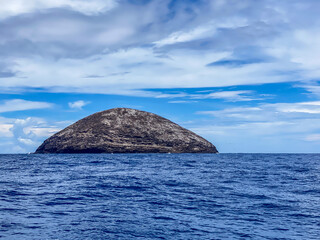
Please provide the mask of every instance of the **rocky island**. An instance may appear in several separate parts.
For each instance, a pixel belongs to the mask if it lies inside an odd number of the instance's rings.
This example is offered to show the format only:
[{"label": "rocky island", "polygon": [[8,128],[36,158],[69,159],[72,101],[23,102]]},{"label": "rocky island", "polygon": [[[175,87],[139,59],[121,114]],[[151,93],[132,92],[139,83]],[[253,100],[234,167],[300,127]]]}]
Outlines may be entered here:
[{"label": "rocky island", "polygon": [[218,152],[215,146],[200,136],[178,125],[167,119],[152,113],[128,108],[116,108],[96,113],[82,119],[62,130],[46,140],[34,153],[216,153]]}]

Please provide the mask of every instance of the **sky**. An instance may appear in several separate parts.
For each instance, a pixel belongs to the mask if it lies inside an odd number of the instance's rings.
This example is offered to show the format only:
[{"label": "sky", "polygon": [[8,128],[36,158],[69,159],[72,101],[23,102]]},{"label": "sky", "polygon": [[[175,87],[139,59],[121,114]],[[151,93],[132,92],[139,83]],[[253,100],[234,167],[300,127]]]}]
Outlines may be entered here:
[{"label": "sky", "polygon": [[155,113],[171,120],[211,141],[223,153],[240,152],[287,153],[320,153],[320,14],[320,1],[314,0],[111,0],[0,0],[0,153],[32,153],[45,139],[74,122],[93,113],[117,107],[128,107]]}]

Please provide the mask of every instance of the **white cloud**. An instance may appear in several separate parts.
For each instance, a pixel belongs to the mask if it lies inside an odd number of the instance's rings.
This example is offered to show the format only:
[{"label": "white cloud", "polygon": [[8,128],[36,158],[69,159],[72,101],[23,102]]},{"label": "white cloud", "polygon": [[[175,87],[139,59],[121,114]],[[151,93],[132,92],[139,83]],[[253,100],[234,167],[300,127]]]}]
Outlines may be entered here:
[{"label": "white cloud", "polygon": [[236,120],[254,121],[277,121],[280,119],[303,118],[305,119],[313,115],[318,116],[320,113],[320,101],[311,101],[309,102],[287,103],[261,104],[256,107],[240,107],[230,108],[222,110],[216,111],[199,111],[198,114],[205,114],[210,115],[221,118],[232,118]]},{"label": "white cloud", "polygon": [[10,99],[12,100],[7,100],[0,103],[0,112],[5,112],[22,111],[26,110],[39,109],[50,108],[54,105],[53,104],[45,102],[29,101],[21,99]]},{"label": "white cloud", "polygon": [[0,136],[3,137],[11,137],[13,136],[10,130],[12,128],[12,124],[10,124],[0,123]]},{"label": "white cloud", "polygon": [[308,84],[304,84],[296,85],[296,87],[300,87],[305,89],[306,90],[312,94],[310,95],[313,95],[317,97],[319,97],[320,95],[320,86],[316,83],[310,83]]},{"label": "white cloud", "polygon": [[17,139],[21,144],[26,145],[31,145],[32,146],[36,144],[30,139],[22,138],[23,137],[18,137]]},{"label": "white cloud", "polygon": [[69,102],[68,104],[71,109],[76,109],[80,110],[86,105],[90,103],[90,102],[85,101],[81,100],[80,100],[73,102]]},{"label": "white cloud", "polygon": [[164,93],[156,94],[155,92],[156,98],[177,98],[186,97],[191,96],[185,93],[170,93],[168,94]]},{"label": "white cloud", "polygon": [[[290,81],[295,81],[291,77],[275,75],[271,72],[283,70],[287,67],[276,63],[264,63],[247,65],[237,68],[231,70],[226,67],[213,68],[205,66],[210,62],[219,60],[231,54],[227,52],[218,52],[204,51],[182,50],[171,51],[167,58],[160,57],[154,52],[152,48],[132,48],[130,49],[117,51],[109,54],[96,56],[84,59],[62,59],[58,61],[41,58],[15,59],[13,70],[29,77],[22,79],[18,77],[14,77],[2,84],[2,88],[22,87],[24,86],[50,88],[54,91],[68,91],[100,93],[129,94],[138,89],[159,88],[184,88],[215,87],[270,83]],[[87,79],[82,76],[94,75],[104,76],[105,77]],[[116,76],[111,74],[116,72],[128,72],[125,76],[120,75]],[[142,92],[135,92],[139,94],[146,94]]]},{"label": "white cloud", "polygon": [[237,17],[229,17],[231,18],[225,20],[221,22],[213,21],[197,27],[188,31],[181,31],[175,32],[171,34],[167,37],[158,41],[155,41],[154,44],[158,47],[162,47],[162,46],[191,41],[201,39],[213,37],[215,35],[218,28],[234,28],[243,27],[247,25],[248,23],[246,19]]},{"label": "white cloud", "polygon": [[298,103],[300,105],[307,105],[316,106],[320,106],[320,101],[312,101],[308,102],[304,102]]},{"label": "white cloud", "polygon": [[10,134],[4,134],[0,131],[1,136],[4,140],[4,142],[0,141],[0,143],[4,148],[6,152],[10,153],[14,153],[21,152],[21,153],[32,152],[40,145],[42,141],[60,130],[61,128],[54,126],[50,126],[44,119],[29,117],[25,119],[4,119],[9,123],[10,129],[9,127]]},{"label": "white cloud", "polygon": [[28,1],[22,0],[0,0],[0,19],[1,19],[25,13],[29,13],[43,10],[53,8],[70,8],[76,11],[89,15],[94,15],[108,10],[116,6],[116,1],[112,0],[89,0],[91,1],[83,0],[26,0]]},{"label": "white cloud", "polygon": [[217,111],[200,111],[196,113],[201,114],[202,114],[214,116],[223,119],[230,118],[244,120],[248,121],[249,120],[257,121],[266,119],[266,113],[262,108],[258,107],[236,107],[234,108],[228,108],[223,110]]},{"label": "white cloud", "polygon": [[[167,1],[151,1],[146,4],[130,4],[124,1],[117,5],[116,1],[52,0],[45,1],[35,0],[25,1],[17,0],[8,1],[0,0],[1,6],[0,13],[12,8],[16,14],[55,7],[68,7],[87,14],[99,13],[118,5],[113,10],[98,16],[81,16],[63,12],[35,15],[23,21],[6,21],[0,26],[1,44],[0,49],[9,56],[6,60],[12,71],[18,75],[3,83],[1,88],[20,88],[29,87],[50,88],[50,91],[108,93],[131,95],[148,95],[137,89],[158,88],[184,88],[215,87],[299,81],[320,76],[318,59],[311,56],[317,55],[320,49],[317,22],[313,20],[318,14],[301,19],[301,11],[296,1],[289,5],[275,1],[272,6],[266,1],[214,1],[203,4],[195,4],[180,2],[170,8]],[[208,64],[227,59],[236,59],[247,63],[231,68],[223,65],[207,67]],[[309,11],[314,9],[315,2],[307,2],[302,5]],[[120,72],[128,72],[127,76],[113,75]],[[98,78],[82,78],[89,75],[102,76]],[[252,99],[243,96],[236,101]],[[213,94],[212,98],[217,98],[219,94]],[[190,12],[184,11],[187,6]],[[249,61],[257,58],[257,62]],[[172,10],[176,13],[171,16]]]},{"label": "white cloud", "polygon": [[247,101],[258,100],[247,96],[244,96],[250,94],[254,93],[252,91],[244,90],[242,91],[225,91],[209,93],[210,94],[205,95],[205,98],[220,99],[224,99],[228,101]]},{"label": "white cloud", "polygon": [[186,103],[187,104],[191,103],[195,103],[199,101],[190,101],[182,100],[178,100],[176,101],[170,101],[167,103],[178,104],[182,104]]},{"label": "white cloud", "polygon": [[310,102],[290,103],[283,103],[271,104],[267,104],[264,106],[269,107],[274,107],[277,111],[287,113],[299,113],[316,114],[320,114],[320,102],[318,101],[312,101],[314,102]]},{"label": "white cloud", "polygon": [[21,148],[22,151],[26,151],[31,147],[36,147],[38,143],[36,142],[37,138],[37,136],[31,131],[26,131],[25,127],[26,128],[32,125],[34,126],[42,123],[42,121],[34,118],[28,117],[30,118],[22,119],[17,119],[13,124],[12,128],[10,130],[12,131],[13,135],[13,139],[17,145]]},{"label": "white cloud", "polygon": [[215,33],[216,28],[213,26],[208,25],[204,26],[198,27],[188,32],[183,32],[181,31],[173,33],[171,35],[164,39],[154,42],[154,43],[157,47],[161,47],[165,45],[168,45],[177,43],[190,41],[203,38],[209,37],[211,35],[212,37]]},{"label": "white cloud", "polygon": [[25,127],[25,131],[29,132],[33,132],[37,137],[41,138],[46,137],[46,138],[51,136],[57,132],[61,130],[62,129],[55,127],[57,126],[43,126],[39,127],[35,126]]},{"label": "white cloud", "polygon": [[49,124],[46,120],[40,118],[30,117],[23,119],[6,118],[0,117],[0,153],[21,153],[34,152],[37,147],[42,143],[42,141],[51,136],[55,133],[59,131],[71,122],[57,122],[53,124]]},{"label": "white cloud", "polygon": [[[260,100],[263,98],[254,98],[250,96],[254,94],[254,92],[252,91],[247,90],[237,91],[222,91],[212,92],[210,89],[209,93],[205,93],[209,91],[201,91],[197,93],[193,94],[188,94],[184,92],[180,93],[163,93],[153,92],[155,97],[158,98],[178,98],[197,99],[223,99],[226,101],[236,102],[237,101],[247,101]],[[172,101],[169,103],[174,103],[178,101]],[[267,96],[262,96],[265,97]]]},{"label": "white cloud", "polygon": [[294,31],[287,33],[283,35],[277,39],[271,44],[266,48],[266,52],[277,59],[280,62],[289,62],[297,66],[291,70],[294,71],[300,71],[300,78],[307,79],[311,80],[320,77],[320,61],[314,57],[320,55],[320,33],[319,28],[312,28],[312,25],[303,29],[295,29]]}]

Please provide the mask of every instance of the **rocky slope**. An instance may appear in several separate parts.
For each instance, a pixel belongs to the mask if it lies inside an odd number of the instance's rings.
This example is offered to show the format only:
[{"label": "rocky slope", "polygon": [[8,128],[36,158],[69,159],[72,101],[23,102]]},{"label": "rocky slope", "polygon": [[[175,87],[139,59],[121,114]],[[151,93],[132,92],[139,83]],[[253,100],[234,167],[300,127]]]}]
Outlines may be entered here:
[{"label": "rocky slope", "polygon": [[188,130],[174,123],[169,120],[152,113],[126,108],[116,108],[93,114],[74,123],[46,140],[36,151],[36,153],[170,153],[217,153],[215,146],[203,138]]}]

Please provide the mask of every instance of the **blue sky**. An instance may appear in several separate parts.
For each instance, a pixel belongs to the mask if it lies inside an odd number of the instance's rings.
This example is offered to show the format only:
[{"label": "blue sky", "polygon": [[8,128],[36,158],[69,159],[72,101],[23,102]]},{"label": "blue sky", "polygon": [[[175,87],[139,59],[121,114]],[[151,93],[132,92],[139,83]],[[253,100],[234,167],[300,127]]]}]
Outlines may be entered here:
[{"label": "blue sky", "polygon": [[320,88],[319,84],[320,70],[320,19],[319,14],[320,4],[319,0],[241,0],[179,0],[87,0],[0,0],[0,153],[16,153],[33,152],[43,140],[77,120],[96,112],[116,107],[128,107],[152,112],[170,119],[206,138],[216,145],[220,152],[320,152]]}]

